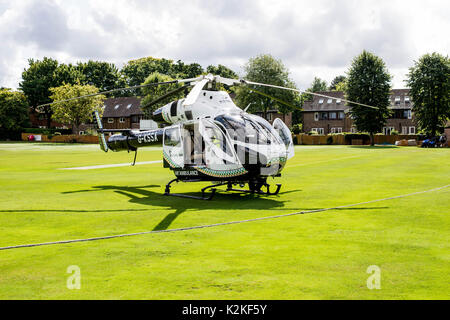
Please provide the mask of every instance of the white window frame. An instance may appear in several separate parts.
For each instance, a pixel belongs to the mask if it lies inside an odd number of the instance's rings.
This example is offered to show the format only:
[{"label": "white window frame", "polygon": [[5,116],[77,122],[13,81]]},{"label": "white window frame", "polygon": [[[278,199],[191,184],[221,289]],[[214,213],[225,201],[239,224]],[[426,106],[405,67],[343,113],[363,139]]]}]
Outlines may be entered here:
[{"label": "white window frame", "polygon": [[322,104],[324,103],[324,99],[319,99],[319,102],[317,103]]},{"label": "white window frame", "polygon": [[[337,120],[338,118],[338,112],[332,111],[330,112],[329,113],[329,120]],[[335,114],[335,117],[334,118],[330,115]]]},{"label": "white window frame", "polygon": [[109,124],[114,123],[114,118],[108,118],[108,123],[111,123]]},{"label": "white window frame", "polygon": [[341,99],[337,99],[336,102],[337,104],[341,104],[342,100]]},{"label": "white window frame", "polygon": [[330,133],[342,133],[343,129],[342,127],[332,127],[330,131]]},{"label": "white window frame", "polygon": [[329,104],[333,103],[332,102],[332,99],[328,99],[327,102]]},{"label": "white window frame", "polygon": [[124,117],[120,117],[119,119],[119,123],[125,123],[125,118]]},{"label": "white window frame", "polygon": [[409,129],[409,134],[412,135],[416,134],[416,127],[414,126],[410,126]]},{"label": "white window frame", "polygon": [[320,135],[324,135],[324,128],[312,128],[311,131],[316,133]]},{"label": "white window frame", "polygon": [[403,126],[402,129],[402,135],[407,135],[408,133],[408,127],[407,126]]},{"label": "white window frame", "polygon": [[316,112],[314,114],[314,121],[319,121],[319,114],[320,113]]},{"label": "white window frame", "polygon": [[408,116],[407,117],[408,119],[412,119],[412,111],[410,108],[408,111]]},{"label": "white window frame", "polygon": [[386,135],[390,135],[391,133],[391,131],[395,130],[395,128],[391,126],[387,127],[383,127],[383,134]]},{"label": "white window frame", "polygon": [[267,119],[268,121],[272,121],[272,113],[268,112],[270,113],[267,113]]}]

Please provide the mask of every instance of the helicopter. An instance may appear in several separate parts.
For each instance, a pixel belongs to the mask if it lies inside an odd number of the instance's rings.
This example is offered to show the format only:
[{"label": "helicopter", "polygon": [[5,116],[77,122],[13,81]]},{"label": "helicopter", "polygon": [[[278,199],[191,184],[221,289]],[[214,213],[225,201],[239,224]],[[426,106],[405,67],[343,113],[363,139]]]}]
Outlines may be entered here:
[{"label": "helicopter", "polygon": [[[179,83],[184,85],[154,100],[143,108],[149,107],[174,94],[189,87],[193,87],[185,98],[173,101],[155,110],[152,115],[152,119],[159,124],[157,129],[143,131],[127,129],[104,129],[98,111],[93,113],[101,150],[105,152],[135,151],[134,166],[138,148],[163,145],[163,167],[171,170],[176,177],[165,186],[164,195],[206,200],[211,200],[219,186],[226,186],[225,191],[233,191],[264,195],[278,195],[282,185],[277,183],[274,191],[266,180],[280,176],[287,162],[295,154],[291,131],[279,117],[271,124],[262,117],[249,113],[235,105],[228,92],[216,89],[219,83],[230,87],[246,85],[253,91],[282,103],[287,103],[256,89],[257,86],[270,87],[333,98],[319,94],[286,87],[249,81],[242,79],[232,79],[210,74],[195,78],[175,80],[132,87],[125,89],[134,89],[139,87]],[[201,196],[171,193],[171,187],[174,182],[206,182],[213,183],[201,189]],[[115,91],[119,89],[53,102],[57,103]],[[375,107],[342,99],[343,101],[373,108]],[[212,191],[207,195],[206,190]],[[107,139],[106,134],[111,134]],[[243,189],[247,185],[249,189]]]}]

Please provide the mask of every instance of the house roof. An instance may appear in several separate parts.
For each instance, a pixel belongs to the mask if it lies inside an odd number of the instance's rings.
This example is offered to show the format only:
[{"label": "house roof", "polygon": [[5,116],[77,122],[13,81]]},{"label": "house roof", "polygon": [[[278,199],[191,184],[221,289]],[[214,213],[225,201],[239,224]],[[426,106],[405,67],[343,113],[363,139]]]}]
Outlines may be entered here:
[{"label": "house roof", "polygon": [[129,117],[133,115],[142,115],[143,113],[140,107],[141,103],[141,99],[136,97],[121,97],[119,98],[109,98],[104,101],[104,108],[103,117]]},{"label": "house roof", "polygon": [[[303,107],[303,112],[314,111],[343,111],[350,108],[341,100],[339,104],[339,99],[344,99],[344,92],[340,91],[323,91],[317,93],[328,96],[333,97],[332,99],[318,96],[313,96],[313,99],[309,101],[305,101]],[[392,89],[390,99],[391,104],[389,108],[392,109],[411,109],[413,104],[409,96],[409,89]]]}]

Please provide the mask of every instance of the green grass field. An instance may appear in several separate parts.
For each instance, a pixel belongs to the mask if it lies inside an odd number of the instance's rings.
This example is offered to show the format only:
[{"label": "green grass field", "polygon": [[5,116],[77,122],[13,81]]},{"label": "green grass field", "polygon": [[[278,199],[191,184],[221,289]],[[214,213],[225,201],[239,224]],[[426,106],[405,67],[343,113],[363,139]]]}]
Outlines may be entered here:
[{"label": "green grass field", "polygon": [[[106,240],[0,251],[0,299],[450,299],[450,187],[438,191],[342,209],[218,227],[170,233],[162,233]],[[170,229],[254,218],[349,204],[426,190],[450,184],[450,149],[433,149],[381,147],[324,146],[296,147],[296,156],[288,162],[282,177],[273,181],[283,183],[281,195],[271,197],[219,193],[212,202],[162,196],[164,186],[174,175],[160,164],[76,171],[58,170],[62,168],[130,162],[133,155],[125,153],[103,153],[95,145],[62,145],[15,143],[2,143],[0,149],[0,247],[20,244],[93,237],[153,230]],[[369,290],[366,285],[367,269],[372,264],[381,268],[381,290]],[[69,265],[78,265],[81,271],[81,290],[69,290],[66,286]],[[138,154],[138,161],[161,160],[162,148],[147,148]],[[195,192],[206,184],[180,184],[173,186],[173,192]]]}]

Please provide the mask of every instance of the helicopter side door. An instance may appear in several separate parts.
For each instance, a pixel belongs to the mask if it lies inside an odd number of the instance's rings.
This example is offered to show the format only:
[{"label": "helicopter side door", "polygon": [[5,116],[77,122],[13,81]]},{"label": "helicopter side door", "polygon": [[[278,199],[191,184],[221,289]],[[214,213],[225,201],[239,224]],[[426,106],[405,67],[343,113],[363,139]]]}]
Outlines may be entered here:
[{"label": "helicopter side door", "polygon": [[241,175],[247,172],[240,162],[234,149],[227,131],[223,128],[223,130],[218,126],[222,125],[210,119],[201,119],[199,122],[199,132],[204,142],[204,167],[207,171],[203,172],[209,175],[220,177],[228,177]]},{"label": "helicopter side door", "polygon": [[284,143],[286,147],[287,153],[287,157],[288,159],[292,158],[295,154],[293,141],[292,139],[292,135],[289,129],[280,118],[276,118],[273,123],[273,127],[277,132]]},{"label": "helicopter side door", "polygon": [[165,160],[166,160],[170,167],[175,168],[184,168],[184,155],[183,138],[181,132],[181,125],[176,125],[168,127],[164,128],[163,143],[163,155]]}]

